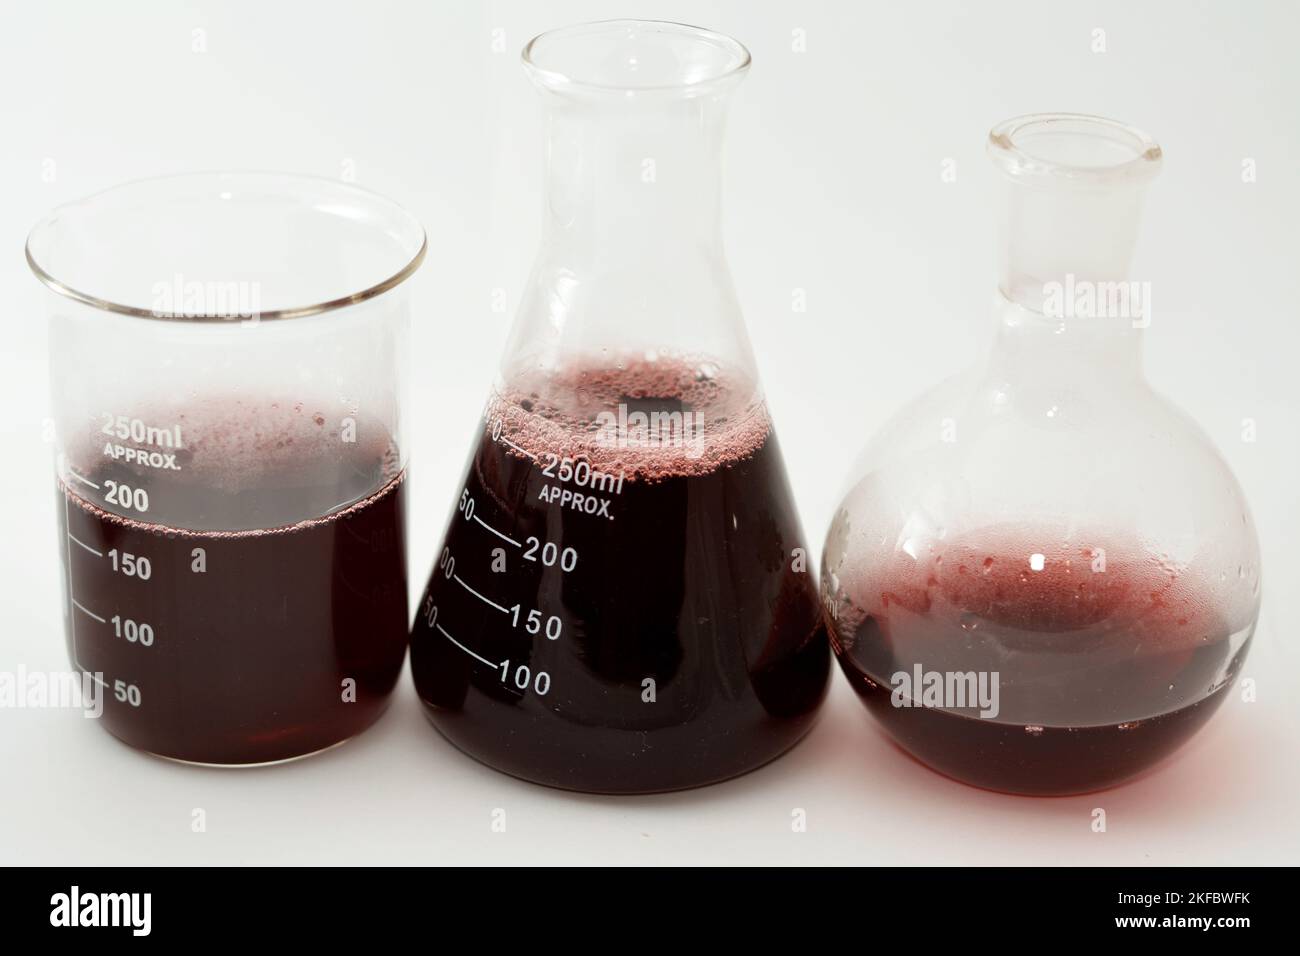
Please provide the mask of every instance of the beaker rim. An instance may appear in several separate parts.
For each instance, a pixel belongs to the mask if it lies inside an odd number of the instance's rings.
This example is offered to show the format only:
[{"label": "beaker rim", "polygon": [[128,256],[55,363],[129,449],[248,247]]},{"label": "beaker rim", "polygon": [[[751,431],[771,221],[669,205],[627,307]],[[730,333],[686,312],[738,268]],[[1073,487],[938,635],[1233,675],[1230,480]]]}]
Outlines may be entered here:
[{"label": "beaker rim", "polygon": [[[1162,150],[1153,138],[1137,127],[1102,116],[1079,113],[1031,113],[998,122],[989,132],[986,150],[1004,174],[1017,181],[1049,185],[1054,183],[1084,186],[1102,186],[1145,183],[1158,173],[1162,163]],[[1046,146],[1041,142],[1030,144],[1027,140],[1055,138],[1056,142]]]},{"label": "beaker rim", "polygon": [[[619,18],[581,23],[548,30],[532,38],[522,50],[521,58],[525,68],[535,83],[551,91],[625,96],[663,94],[689,97],[712,91],[739,80],[753,63],[750,52],[743,43],[727,34],[690,24],[665,20]],[[693,75],[687,74],[668,81],[639,83],[616,83],[582,78],[579,71],[553,68],[540,63],[540,53],[547,44],[585,36],[616,35],[626,30],[643,31],[695,40],[726,56],[711,69]]]},{"label": "beaker rim", "polygon": [[[57,206],[30,230],[25,245],[25,259],[34,276],[56,294],[98,310],[140,318],[191,323],[225,322],[241,316],[222,314],[189,314],[183,311],[167,311],[132,303],[119,296],[100,294],[47,262],[49,250],[41,251],[42,243],[53,239],[55,231],[67,218],[88,213],[107,202],[133,196],[145,199],[149,191],[194,186],[194,197],[217,186],[246,188],[255,183],[265,187],[282,187],[286,195],[295,187],[353,201],[382,219],[390,228],[384,231],[401,253],[371,281],[356,284],[359,288],[333,294],[325,298],[305,297],[303,302],[257,312],[257,321],[306,317],[334,311],[370,300],[395,288],[415,273],[425,258],[428,247],[427,233],[416,217],[400,205],[375,192],[353,184],[321,176],[265,170],[207,170],[146,177],[120,183]],[[217,193],[224,200],[234,196],[230,188]]]}]

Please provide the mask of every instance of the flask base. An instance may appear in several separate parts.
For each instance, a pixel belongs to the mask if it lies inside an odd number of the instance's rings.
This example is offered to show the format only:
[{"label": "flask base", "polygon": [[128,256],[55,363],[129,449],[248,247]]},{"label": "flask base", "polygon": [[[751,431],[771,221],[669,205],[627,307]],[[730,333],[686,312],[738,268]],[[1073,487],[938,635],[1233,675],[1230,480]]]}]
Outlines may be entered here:
[{"label": "flask base", "polygon": [[[539,748],[535,739],[513,752],[496,750],[489,756],[475,737],[476,722],[472,716],[421,702],[425,716],[442,737],[462,753],[490,769],[527,782],[566,791],[598,795],[625,796],[649,795],[696,789],[732,780],[764,767],[790,752],[807,737],[821,715],[818,709],[795,721],[772,719],[779,727],[762,729],[765,747],[756,746],[704,767],[700,760],[683,756],[674,743],[659,739],[653,749],[642,749],[640,756],[656,751],[674,754],[678,759],[659,757],[659,773],[648,774],[637,766],[638,753],[609,750],[597,756],[589,746],[584,753],[566,752],[560,747]],[[610,732],[644,740],[647,735],[637,731]]]},{"label": "flask base", "polygon": [[929,707],[897,707],[891,702],[891,689],[847,667],[843,668],[860,699],[896,745],[921,764],[957,782],[993,792],[1025,796],[1075,796],[1109,789],[1137,778],[1174,753],[1207,722],[1231,690],[1230,682],[1198,701],[1152,718],[1107,725],[1075,727],[1026,725],[979,719]]}]

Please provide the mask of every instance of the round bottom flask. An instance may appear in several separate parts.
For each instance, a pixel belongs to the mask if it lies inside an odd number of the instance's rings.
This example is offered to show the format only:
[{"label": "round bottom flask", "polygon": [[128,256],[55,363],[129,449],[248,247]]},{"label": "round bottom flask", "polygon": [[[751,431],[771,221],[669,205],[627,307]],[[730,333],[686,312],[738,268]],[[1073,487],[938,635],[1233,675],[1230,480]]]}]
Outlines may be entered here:
[{"label": "round bottom flask", "polygon": [[1070,794],[1105,788],[1141,773],[1178,748],[1228,699],[1251,639],[1259,607],[1259,548],[1247,503],[1224,460],[1192,421],[1149,387],[1142,373],[1140,348],[1150,285],[1129,279],[1128,266],[1143,187],[1159,168],[1160,148],[1136,130],[1099,118],[1048,114],[1012,120],[994,129],[989,150],[1009,181],[995,343],[985,363],[919,397],[890,422],[868,447],[828,535],[822,568],[823,596],[838,662],[865,705],[901,747],[940,773],[983,788],[1025,794]]}]

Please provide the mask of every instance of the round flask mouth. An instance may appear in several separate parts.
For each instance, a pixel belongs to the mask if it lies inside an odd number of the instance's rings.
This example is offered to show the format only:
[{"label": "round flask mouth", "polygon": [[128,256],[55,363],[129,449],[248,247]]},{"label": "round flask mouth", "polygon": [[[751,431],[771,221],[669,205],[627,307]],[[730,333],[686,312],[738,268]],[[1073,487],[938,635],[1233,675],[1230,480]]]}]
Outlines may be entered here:
[{"label": "round flask mouth", "polygon": [[1099,186],[1143,184],[1158,174],[1162,161],[1162,149],[1149,135],[1137,128],[1108,118],[1083,114],[1045,113],[1025,115],[1004,121],[990,131],[987,146],[989,155],[1004,174],[1015,181],[1047,186],[1056,185]]}]

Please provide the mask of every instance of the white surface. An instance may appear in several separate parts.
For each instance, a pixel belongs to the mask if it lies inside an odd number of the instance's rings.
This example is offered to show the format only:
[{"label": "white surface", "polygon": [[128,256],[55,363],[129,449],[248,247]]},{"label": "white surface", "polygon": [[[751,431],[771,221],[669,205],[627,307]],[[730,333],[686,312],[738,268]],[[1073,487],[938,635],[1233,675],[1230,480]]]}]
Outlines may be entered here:
[{"label": "white surface", "polygon": [[[867,435],[908,396],[971,360],[990,338],[985,308],[994,282],[992,179],[982,140],[995,121],[1028,111],[1071,110],[1109,114],[1147,129],[1165,147],[1166,168],[1152,188],[1136,264],[1161,294],[1146,346],[1149,377],[1201,422],[1230,459],[1251,500],[1264,547],[1264,616],[1244,675],[1258,681],[1258,703],[1231,702],[1178,757],[1142,781],[1096,796],[1040,801],[987,794],[945,780],[903,757],[878,732],[838,674],[820,725],[794,753],[751,776],[699,791],[653,798],[592,798],[517,783],[457,754],[425,723],[406,676],[390,713],[368,734],[326,755],[278,768],[234,772],[185,768],[136,754],[70,712],[0,710],[0,862],[86,863],[412,862],[1250,863],[1300,860],[1300,661],[1296,649],[1300,522],[1300,398],[1294,366],[1300,349],[1300,176],[1298,7],[1284,2],[1000,4],[792,2],[201,3],[86,3],[16,4],[0,34],[0,278],[10,313],[0,354],[1,670],[65,668],[51,464],[43,438],[46,350],[37,288],[20,255],[25,232],[54,205],[127,179],[191,169],[255,167],[333,175],[354,167],[357,181],[410,207],[430,230],[431,254],[416,282],[413,587],[421,587],[463,466],[471,419],[482,401],[538,236],[541,158],[538,102],[516,63],[518,50],[536,31],[572,22],[626,15],[684,20],[734,34],[751,48],[756,64],[737,96],[730,129],[726,214],[730,257],[812,549],[818,551],[849,464]],[[1108,811],[1107,833],[1090,831],[1093,807]],[[190,832],[192,809],[207,811],[207,833]],[[793,289],[806,289],[808,312],[791,313]],[[791,832],[793,809],[807,810],[807,833]],[[1256,160],[1258,182],[1241,182],[1243,158]],[[1242,419],[1257,421],[1258,441],[1242,442]],[[493,809],[506,810],[506,833],[491,832]],[[1105,31],[1107,53],[1091,52],[1096,27]],[[793,30],[805,30],[807,52],[792,51]],[[505,289],[506,313],[492,312],[494,290]],[[206,53],[192,52],[194,30],[205,30]],[[946,159],[955,160],[956,182],[940,180]]]}]

